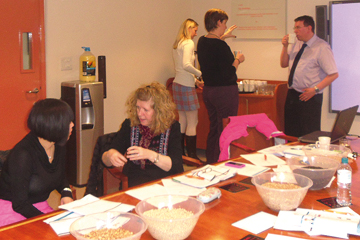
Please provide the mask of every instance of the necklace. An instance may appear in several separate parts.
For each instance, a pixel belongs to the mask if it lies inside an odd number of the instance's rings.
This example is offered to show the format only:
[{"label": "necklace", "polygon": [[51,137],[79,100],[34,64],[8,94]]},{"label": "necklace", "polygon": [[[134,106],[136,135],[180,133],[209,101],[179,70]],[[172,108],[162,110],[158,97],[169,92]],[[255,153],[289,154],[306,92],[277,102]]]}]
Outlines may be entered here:
[{"label": "necklace", "polygon": [[221,38],[215,34],[211,33],[208,33],[208,37],[210,35],[216,36],[215,37],[219,39]]}]

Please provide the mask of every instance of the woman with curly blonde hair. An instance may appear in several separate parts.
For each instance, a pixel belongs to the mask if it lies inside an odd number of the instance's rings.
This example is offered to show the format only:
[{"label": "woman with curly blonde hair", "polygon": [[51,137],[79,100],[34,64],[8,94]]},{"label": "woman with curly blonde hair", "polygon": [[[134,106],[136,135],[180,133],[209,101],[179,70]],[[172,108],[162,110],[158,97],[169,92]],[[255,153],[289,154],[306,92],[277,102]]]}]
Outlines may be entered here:
[{"label": "woman with curly blonde hair", "polygon": [[154,82],[149,85],[144,85],[131,94],[126,102],[128,118],[122,124],[121,128],[114,139],[108,151],[104,152],[102,159],[106,166],[123,167],[123,173],[128,176],[129,187],[138,185],[143,183],[162,178],[178,173],[183,172],[181,142],[180,125],[175,119],[175,105],[172,101],[170,96],[164,85]]}]

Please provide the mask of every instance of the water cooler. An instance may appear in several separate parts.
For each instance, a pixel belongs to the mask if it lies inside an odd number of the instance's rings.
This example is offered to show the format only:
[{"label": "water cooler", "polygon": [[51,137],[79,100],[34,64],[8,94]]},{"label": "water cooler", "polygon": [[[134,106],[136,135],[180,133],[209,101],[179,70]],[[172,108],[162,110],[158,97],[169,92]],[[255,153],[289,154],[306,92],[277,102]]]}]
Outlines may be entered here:
[{"label": "water cooler", "polygon": [[79,187],[86,186],[89,175],[93,151],[98,137],[104,134],[104,120],[103,99],[104,97],[103,82],[92,82],[70,81],[61,83],[61,99],[69,104],[75,115],[73,132],[67,144],[67,164],[66,168],[68,180],[71,185]]}]

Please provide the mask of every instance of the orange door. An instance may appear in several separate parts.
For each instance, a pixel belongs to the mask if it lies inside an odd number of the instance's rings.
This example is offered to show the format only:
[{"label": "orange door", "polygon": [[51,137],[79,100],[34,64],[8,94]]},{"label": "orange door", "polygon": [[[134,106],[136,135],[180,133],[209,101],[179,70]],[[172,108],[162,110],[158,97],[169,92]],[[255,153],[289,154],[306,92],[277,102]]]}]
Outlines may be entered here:
[{"label": "orange door", "polygon": [[0,77],[0,146],[0,150],[6,150],[11,148],[27,134],[28,130],[26,126],[26,121],[28,113],[32,106],[37,100],[45,98],[46,94],[45,79],[45,50],[44,27],[44,0],[0,0],[0,20],[1,24],[0,33]]}]

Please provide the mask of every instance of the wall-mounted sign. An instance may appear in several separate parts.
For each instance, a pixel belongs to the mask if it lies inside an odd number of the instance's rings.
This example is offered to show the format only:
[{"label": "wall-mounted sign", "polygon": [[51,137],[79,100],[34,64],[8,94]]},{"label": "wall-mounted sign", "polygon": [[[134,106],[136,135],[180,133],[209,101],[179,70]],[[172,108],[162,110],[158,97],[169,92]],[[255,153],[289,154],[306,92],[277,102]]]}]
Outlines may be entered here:
[{"label": "wall-mounted sign", "polygon": [[237,25],[237,29],[233,33],[238,36],[236,37],[242,39],[281,39],[286,33],[286,0],[232,0],[232,11],[231,22]]}]

